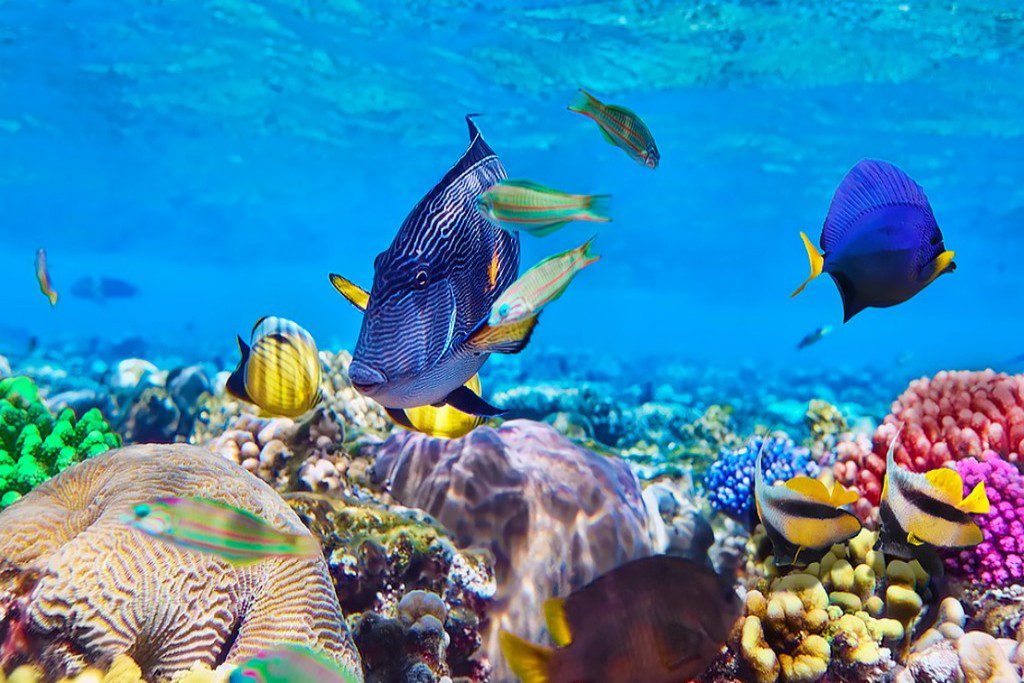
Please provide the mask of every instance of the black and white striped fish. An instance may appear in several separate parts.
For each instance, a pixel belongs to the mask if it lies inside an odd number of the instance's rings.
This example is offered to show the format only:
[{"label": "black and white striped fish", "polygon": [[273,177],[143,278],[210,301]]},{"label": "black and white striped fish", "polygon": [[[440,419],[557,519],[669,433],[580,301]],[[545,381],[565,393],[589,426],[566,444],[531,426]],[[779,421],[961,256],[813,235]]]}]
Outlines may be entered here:
[{"label": "black and white striped fish", "polygon": [[755,502],[758,515],[773,546],[776,566],[789,566],[799,561],[804,564],[818,560],[833,544],[843,542],[857,535],[862,527],[860,519],[841,507],[857,501],[858,493],[846,489],[837,482],[830,491],[822,481],[805,476],[792,477],[782,485],[767,485],[762,472],[762,453],[759,452],[756,463],[755,480]]},{"label": "black and white striped fish", "polygon": [[467,117],[471,144],[459,160],[409,214],[389,248],[375,259],[373,289],[368,293],[339,275],[330,275],[337,290],[365,313],[349,372],[353,386],[385,407],[396,422],[412,427],[403,409],[447,404],[472,415],[489,416],[501,413],[464,385],[476,374],[491,352],[516,353],[526,346],[536,321],[535,317],[520,325],[491,327],[486,324],[493,301],[517,278],[519,263],[519,238],[490,222],[476,210],[477,196],[508,176],[497,156],[482,137],[472,118]]}]

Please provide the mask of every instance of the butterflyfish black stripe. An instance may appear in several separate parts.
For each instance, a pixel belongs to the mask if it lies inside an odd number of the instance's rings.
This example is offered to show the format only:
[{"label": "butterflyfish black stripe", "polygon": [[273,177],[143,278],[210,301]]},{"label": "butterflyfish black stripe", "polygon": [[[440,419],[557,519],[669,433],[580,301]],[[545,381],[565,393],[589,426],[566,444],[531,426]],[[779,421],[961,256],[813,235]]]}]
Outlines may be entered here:
[{"label": "butterflyfish black stripe", "polygon": [[786,516],[813,519],[830,520],[843,518],[850,513],[838,508],[825,504],[813,501],[784,499],[768,504],[779,513]]},{"label": "butterflyfish black stripe", "polygon": [[925,493],[914,489],[910,489],[901,492],[911,506],[925,514],[955,523],[973,523],[969,515],[965,512],[949,504],[931,497]]}]

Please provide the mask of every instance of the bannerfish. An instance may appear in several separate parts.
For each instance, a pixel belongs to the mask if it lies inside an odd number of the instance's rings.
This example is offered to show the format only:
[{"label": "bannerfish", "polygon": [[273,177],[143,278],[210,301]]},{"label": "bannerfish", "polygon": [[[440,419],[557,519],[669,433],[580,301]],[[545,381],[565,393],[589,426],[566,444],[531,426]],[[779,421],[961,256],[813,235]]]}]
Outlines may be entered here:
[{"label": "bannerfish", "polygon": [[107,299],[124,298],[130,298],[138,295],[138,289],[135,285],[120,279],[103,276],[104,277],[81,277],[72,284],[71,293],[76,297],[94,301],[98,303],[104,303]]},{"label": "bannerfish", "polygon": [[519,263],[519,237],[490,222],[475,209],[476,197],[506,176],[503,166],[468,116],[469,148],[434,188],[415,205],[388,249],[375,258],[373,285],[369,293],[337,274],[330,275],[335,288],[365,314],[349,371],[350,380],[357,390],[381,404],[398,424],[415,429],[403,410],[408,408],[449,405],[472,416],[491,417],[501,412],[465,386],[492,353],[517,353],[527,345],[536,321],[494,329],[485,323],[493,303],[517,276]]},{"label": "bannerfish", "polygon": [[[900,556],[916,556],[913,547],[927,544],[936,548],[956,549],[972,547],[982,542],[983,533],[970,514],[988,514],[990,506],[983,481],[978,483],[966,498],[963,494],[963,480],[956,470],[945,468],[934,469],[925,473],[914,473],[897,465],[893,456],[898,435],[891,442],[887,453],[886,470],[879,509],[880,531],[877,546]],[[901,546],[910,553],[900,552]]]},{"label": "bannerfish", "polygon": [[955,271],[954,252],[945,249],[941,232],[923,188],[896,166],[883,161],[862,160],[847,174],[834,194],[819,241],[821,254],[813,245],[805,233],[800,233],[810,261],[810,276],[791,296],[799,294],[809,282],[825,271],[836,283],[842,297],[845,322],[867,307],[890,307],[908,300],[941,275]]},{"label": "bannerfish", "polygon": [[608,195],[591,195],[569,194],[526,180],[505,180],[499,182],[481,194],[477,199],[477,208],[487,218],[510,231],[523,230],[538,238],[549,235],[572,221],[610,222],[607,205],[609,200]]},{"label": "bannerfish", "polygon": [[242,358],[226,382],[226,390],[235,397],[256,405],[268,415],[294,417],[301,415],[313,408],[322,401],[321,382],[321,365],[316,344],[311,334],[292,320],[270,316],[259,319],[252,330],[249,345],[239,335],[238,343]]},{"label": "bannerfish", "polygon": [[660,154],[650,130],[637,114],[627,108],[615,105],[606,105],[589,93],[581,89],[577,99],[567,108],[592,119],[597,123],[606,141],[613,145],[622,149],[634,160],[652,170],[656,168],[660,161]]},{"label": "bannerfish", "polygon": [[525,683],[566,683],[578,681],[599,681],[615,683],[675,683],[697,678],[718,655],[742,607],[734,589],[723,581],[712,569],[682,557],[659,555],[627,562],[566,597],[547,600],[543,609],[549,632],[557,648],[536,645],[504,630],[499,635],[501,648],[513,672]]},{"label": "bannerfish", "polygon": [[805,564],[818,560],[834,544],[843,542],[857,535],[861,529],[861,523],[857,516],[841,508],[856,501],[859,496],[855,491],[848,490],[837,482],[830,490],[819,480],[804,476],[793,477],[781,485],[769,485],[765,482],[762,467],[763,445],[755,464],[755,505],[757,513],[773,546],[776,566],[787,566],[795,564],[799,560]]},{"label": "bannerfish", "polygon": [[255,656],[243,662],[233,670],[228,680],[230,683],[356,683],[362,679],[336,663],[325,655],[302,645],[291,643],[284,643],[261,651]]},{"label": "bannerfish", "polygon": [[531,268],[506,289],[493,305],[487,321],[489,325],[496,327],[525,320],[539,315],[544,306],[560,297],[574,277],[584,268],[598,261],[601,257],[590,253],[594,237],[581,246],[547,258]]},{"label": "bannerfish", "polygon": [[[465,413],[449,405],[436,406],[425,406],[406,409],[405,413],[414,430],[436,438],[454,439],[464,436],[485,422],[485,418]],[[464,385],[478,396],[482,395],[482,389],[479,375],[475,375]]]},{"label": "bannerfish", "polygon": [[279,531],[265,521],[246,511],[217,501],[199,498],[164,497],[136,506],[133,514],[124,519],[130,526],[162,541],[187,549],[214,555],[225,560],[235,567],[245,567],[272,557],[314,556],[320,552],[319,544],[312,536]]},{"label": "bannerfish", "polygon": [[47,268],[47,261],[45,249],[41,248],[36,252],[35,263],[35,273],[41,291],[49,300],[51,307],[56,305],[58,294],[53,288]]},{"label": "bannerfish", "polygon": [[797,349],[803,349],[817,343],[832,331],[833,327],[827,324],[816,329],[809,333],[798,342]]}]

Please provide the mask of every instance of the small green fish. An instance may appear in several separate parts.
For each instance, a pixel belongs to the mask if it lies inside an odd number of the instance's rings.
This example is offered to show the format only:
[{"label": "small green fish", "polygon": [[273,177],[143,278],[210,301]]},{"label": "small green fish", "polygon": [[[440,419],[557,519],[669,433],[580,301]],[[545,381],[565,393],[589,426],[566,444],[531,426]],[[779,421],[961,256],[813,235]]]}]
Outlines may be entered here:
[{"label": "small green fish", "polygon": [[168,543],[191,550],[216,555],[236,567],[245,567],[273,557],[315,556],[320,550],[318,543],[312,536],[279,531],[263,520],[248,512],[220,502],[199,498],[163,497],[135,507],[134,514],[125,520],[132,527]]},{"label": "small green fish", "polygon": [[599,260],[600,256],[592,255],[590,250],[594,237],[584,244],[574,249],[544,259],[525,273],[508,287],[492,306],[486,325],[494,327],[514,324],[536,316],[549,303],[560,297],[576,274],[589,265]]},{"label": "small green fish", "polygon": [[538,238],[549,235],[572,221],[585,221],[608,222],[607,205],[609,199],[608,195],[591,195],[569,194],[526,180],[503,180],[492,186],[477,198],[477,208],[487,218],[509,231],[523,230]]},{"label": "small green fish", "polygon": [[580,96],[567,108],[592,119],[597,123],[604,137],[609,143],[622,149],[637,162],[653,170],[659,165],[660,155],[651,132],[637,114],[624,107],[604,104],[584,90],[580,90]]},{"label": "small green fish", "polygon": [[359,683],[362,677],[340,666],[323,654],[297,644],[286,643],[262,651],[254,657],[244,662],[230,674],[229,683]]}]

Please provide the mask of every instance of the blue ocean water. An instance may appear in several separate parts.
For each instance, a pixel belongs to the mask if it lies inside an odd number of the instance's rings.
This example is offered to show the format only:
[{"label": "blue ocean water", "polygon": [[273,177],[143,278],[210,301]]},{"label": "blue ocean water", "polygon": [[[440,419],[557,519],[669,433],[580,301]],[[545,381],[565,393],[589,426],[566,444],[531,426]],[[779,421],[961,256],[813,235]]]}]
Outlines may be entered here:
[{"label": "blue ocean water", "polygon": [[[872,363],[902,374],[957,367],[1012,368],[1023,346],[1024,318],[1019,314],[1024,182],[1024,12],[1018,2],[795,2],[740,0],[692,2],[378,2],[77,0],[45,5],[17,0],[0,3],[0,290],[4,295],[0,353],[29,341],[138,336],[186,355],[214,350],[230,360],[236,332],[245,335],[258,317],[272,313],[298,320],[327,348],[353,348],[360,318],[327,282],[330,271],[370,286],[373,257],[388,245],[409,209],[463,151],[467,142],[463,115],[480,112],[479,125],[513,177],[526,177],[564,190],[613,194],[613,224],[572,226],[544,239],[522,238],[524,267],[597,234],[600,263],[584,272],[547,312],[531,345],[586,350],[626,358],[661,355],[727,364],[745,361],[817,368]],[[863,313],[844,326],[838,291],[825,277],[790,299],[808,269],[798,230],[817,236],[834,188],[847,170],[863,157],[885,158],[908,170],[926,189],[959,268],[902,306]],[[565,110],[580,85],[642,114],[658,141],[663,162],[653,173],[604,142],[591,122]],[[80,277],[106,275],[132,282],[140,295],[99,304],[70,295],[70,285]],[[45,246],[60,302],[51,310],[33,278],[33,256]],[[795,342],[822,323],[838,327],[818,345],[797,353]]]}]

